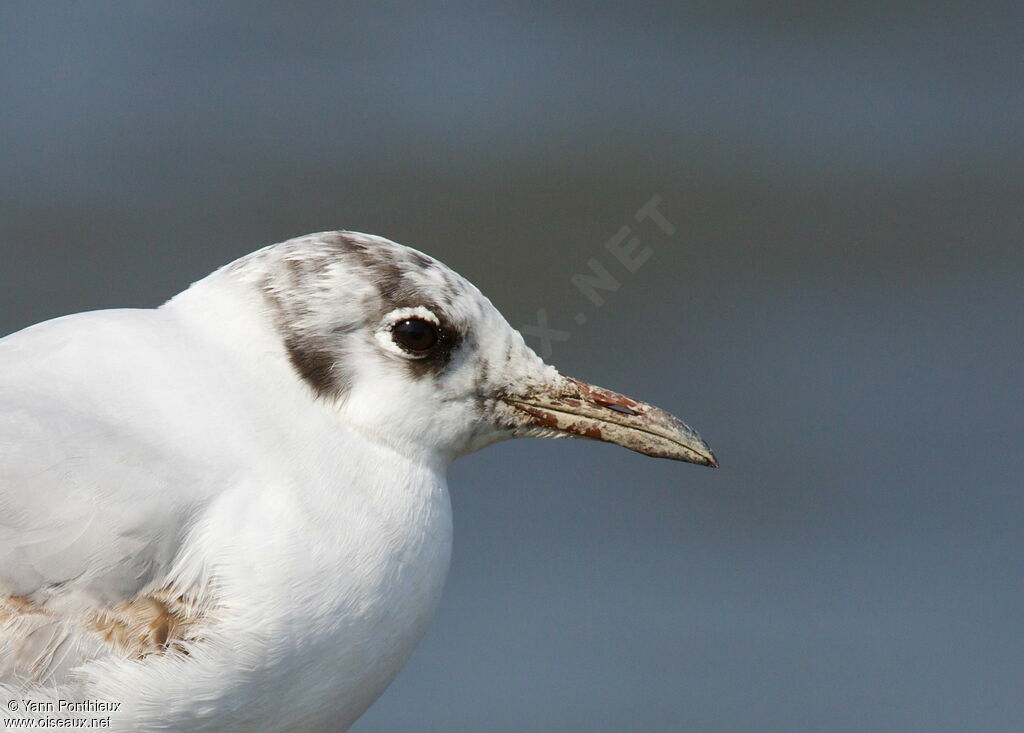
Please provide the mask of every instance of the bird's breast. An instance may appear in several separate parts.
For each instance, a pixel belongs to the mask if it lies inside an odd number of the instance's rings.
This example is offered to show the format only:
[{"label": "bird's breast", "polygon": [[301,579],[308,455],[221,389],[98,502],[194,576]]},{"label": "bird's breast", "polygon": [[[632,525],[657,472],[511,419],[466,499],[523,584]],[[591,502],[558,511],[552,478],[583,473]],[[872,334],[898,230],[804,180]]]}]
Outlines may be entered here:
[{"label": "bird's breast", "polygon": [[436,471],[369,450],[356,459],[345,461],[343,473],[314,472],[323,477],[319,486],[307,475],[305,484],[294,479],[244,492],[217,509],[203,532],[208,538],[231,537],[231,544],[210,549],[220,559],[218,584],[226,601],[218,637],[254,658],[250,677],[238,683],[256,708],[268,700],[275,701],[260,720],[283,715],[280,700],[301,700],[303,718],[322,716],[338,729],[356,718],[379,696],[402,667],[424,633],[441,596],[450,560],[452,531],[450,500],[444,475]]}]

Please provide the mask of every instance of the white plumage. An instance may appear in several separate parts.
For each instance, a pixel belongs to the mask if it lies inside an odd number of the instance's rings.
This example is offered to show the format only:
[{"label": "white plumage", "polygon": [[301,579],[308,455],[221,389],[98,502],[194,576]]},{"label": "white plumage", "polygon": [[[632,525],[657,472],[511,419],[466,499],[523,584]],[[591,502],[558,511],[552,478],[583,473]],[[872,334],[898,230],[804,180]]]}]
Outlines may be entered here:
[{"label": "white plumage", "polygon": [[380,695],[420,640],[442,591],[451,549],[451,514],[444,470],[453,458],[503,438],[581,436],[616,442],[646,453],[715,465],[709,450],[692,431],[657,409],[561,376],[537,357],[478,290],[436,260],[378,237],[336,231],[304,237],[261,250],[220,270],[156,310],[120,310],[78,314],[38,325],[0,340],[0,695],[15,700],[94,700],[121,703],[110,719],[115,730],[344,730]]}]

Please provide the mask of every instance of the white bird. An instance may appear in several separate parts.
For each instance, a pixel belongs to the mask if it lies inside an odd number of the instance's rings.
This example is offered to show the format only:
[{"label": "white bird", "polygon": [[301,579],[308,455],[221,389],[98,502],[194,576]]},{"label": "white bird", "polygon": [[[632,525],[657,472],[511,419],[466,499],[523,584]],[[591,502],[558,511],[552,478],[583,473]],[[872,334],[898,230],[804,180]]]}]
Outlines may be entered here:
[{"label": "white bird", "polygon": [[[110,729],[130,731],[335,731],[347,729],[385,689],[421,639],[440,596],[449,564],[452,526],[445,468],[454,458],[500,440],[516,437],[584,437],[613,442],[645,454],[716,466],[707,445],[683,423],[651,406],[561,375],[542,361],[475,287],[432,257],[378,237],[343,231],[301,237],[257,251],[211,274],[156,310],[110,310],[73,315],[39,324],[0,341],[0,716],[107,718]],[[75,710],[52,708],[60,700],[84,703]]]}]

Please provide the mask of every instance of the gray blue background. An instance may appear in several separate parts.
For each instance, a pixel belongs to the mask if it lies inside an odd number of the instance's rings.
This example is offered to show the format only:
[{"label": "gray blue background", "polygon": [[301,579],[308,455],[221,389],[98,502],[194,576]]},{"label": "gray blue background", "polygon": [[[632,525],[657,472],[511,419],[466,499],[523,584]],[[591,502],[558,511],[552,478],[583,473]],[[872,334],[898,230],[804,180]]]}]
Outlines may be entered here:
[{"label": "gray blue background", "polygon": [[[1024,731],[1024,495],[1021,484],[1024,233],[1024,21],[1019,4],[914,2],[810,3],[694,2],[662,7],[617,4],[10,2],[0,4],[0,333],[79,309],[156,305],[216,267],[260,246],[309,231],[348,228],[381,234],[436,255],[480,286],[517,327],[535,322],[538,308],[571,337],[554,345],[551,360],[565,372],[657,403],[698,427],[719,455],[720,471],[644,458],[613,447],[581,441],[523,441],[495,446],[452,467],[456,551],[446,594],[434,624],[405,671],[356,727],[356,731]],[[595,257],[622,283],[598,309],[570,283]],[[625,272],[603,247],[626,224],[654,254],[636,273]],[[671,237],[632,216],[654,194],[677,230]]]}]

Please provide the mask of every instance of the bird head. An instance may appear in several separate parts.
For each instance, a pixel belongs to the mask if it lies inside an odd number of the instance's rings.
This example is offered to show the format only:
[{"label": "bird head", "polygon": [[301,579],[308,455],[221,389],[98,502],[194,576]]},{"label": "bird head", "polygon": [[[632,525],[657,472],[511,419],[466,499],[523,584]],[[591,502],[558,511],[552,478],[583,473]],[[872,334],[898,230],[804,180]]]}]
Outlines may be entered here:
[{"label": "bird head", "polygon": [[351,232],[327,232],[293,239],[261,250],[225,268],[255,284],[282,340],[294,374],[351,429],[405,453],[430,453],[448,460],[504,439],[522,437],[591,439],[613,443],[647,455],[716,466],[712,452],[696,432],[664,410],[564,375],[543,361],[475,286],[430,256],[379,237]]}]

